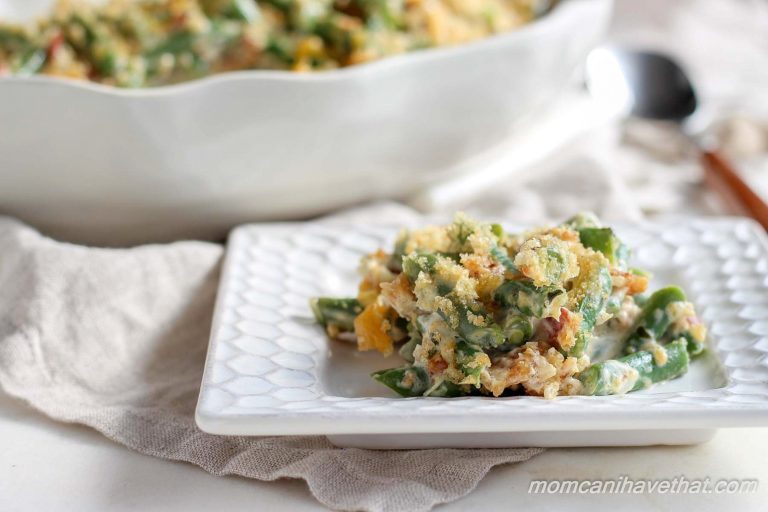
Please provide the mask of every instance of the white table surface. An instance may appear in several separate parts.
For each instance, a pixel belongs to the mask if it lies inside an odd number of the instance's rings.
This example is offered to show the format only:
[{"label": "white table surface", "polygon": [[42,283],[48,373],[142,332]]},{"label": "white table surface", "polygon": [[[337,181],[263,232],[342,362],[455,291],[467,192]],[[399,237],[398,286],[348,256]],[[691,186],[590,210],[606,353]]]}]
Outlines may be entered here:
[{"label": "white table surface", "polygon": [[[140,511],[145,512],[175,510],[190,512],[210,510],[235,511],[287,511],[324,510],[313,498],[302,481],[292,480],[262,482],[230,477],[214,477],[188,464],[159,460],[124,449],[88,428],[58,424],[4,395],[0,395],[0,508],[3,512],[22,511]],[[682,507],[699,512],[729,510],[765,510],[768,497],[768,429],[721,430],[711,442],[699,446],[595,449],[552,449],[528,462],[494,468],[473,493],[454,503],[437,507],[441,511],[482,510],[486,511],[545,510],[595,511],[610,506],[612,511],[633,510],[677,510]],[[757,493],[730,495],[528,495],[527,490],[530,479],[615,479],[622,475],[635,479],[683,476],[687,478],[758,478],[761,482]]]}]

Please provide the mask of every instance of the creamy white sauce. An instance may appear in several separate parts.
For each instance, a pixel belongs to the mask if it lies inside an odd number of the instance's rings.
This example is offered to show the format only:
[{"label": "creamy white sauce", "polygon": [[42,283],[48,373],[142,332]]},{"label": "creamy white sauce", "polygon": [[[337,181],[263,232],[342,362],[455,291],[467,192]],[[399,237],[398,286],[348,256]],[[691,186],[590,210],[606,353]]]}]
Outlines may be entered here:
[{"label": "creamy white sauce", "polygon": [[621,356],[622,343],[624,332],[607,329],[599,329],[599,333],[597,332],[590,341],[588,351],[591,362],[598,362],[616,358]]},{"label": "creamy white sauce", "polygon": [[608,379],[607,391],[611,394],[623,394],[632,390],[637,382],[639,375],[638,371],[634,368],[627,364],[617,360],[604,361],[604,371],[606,372]]}]

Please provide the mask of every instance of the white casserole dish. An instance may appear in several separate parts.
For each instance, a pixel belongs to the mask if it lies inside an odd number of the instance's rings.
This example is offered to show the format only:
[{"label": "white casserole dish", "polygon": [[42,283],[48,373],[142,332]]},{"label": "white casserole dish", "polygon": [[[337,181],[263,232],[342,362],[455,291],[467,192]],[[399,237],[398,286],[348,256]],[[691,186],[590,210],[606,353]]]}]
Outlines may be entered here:
[{"label": "white casserole dish", "polygon": [[[373,198],[405,196],[454,172],[499,144],[557,95],[607,26],[612,0],[567,0],[543,18],[520,29],[462,46],[417,52],[355,67],[315,74],[262,71],[228,73],[178,85],[142,90],[124,90],[92,84],[40,77],[0,79],[0,213],[14,215],[58,237],[94,243],[121,244],[186,237],[222,238],[231,226],[245,221],[305,216]],[[26,0],[5,0],[3,14],[15,5],[28,8]]]}]

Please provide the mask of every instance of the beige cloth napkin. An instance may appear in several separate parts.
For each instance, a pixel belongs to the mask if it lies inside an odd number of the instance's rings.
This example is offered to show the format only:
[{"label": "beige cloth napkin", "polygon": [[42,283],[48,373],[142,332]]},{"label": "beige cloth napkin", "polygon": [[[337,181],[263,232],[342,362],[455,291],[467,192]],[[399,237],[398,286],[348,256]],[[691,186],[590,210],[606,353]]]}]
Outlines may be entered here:
[{"label": "beige cloth napkin", "polygon": [[452,501],[471,491],[493,465],[524,461],[539,453],[541,449],[382,451],[337,448],[322,437],[224,437],[205,434],[196,427],[193,416],[202,373],[223,247],[214,244],[189,242],[124,249],[94,249],[53,241],[14,220],[0,217],[0,388],[56,420],[90,426],[110,439],[142,453],[162,458],[190,462],[215,475],[235,475],[267,481],[285,477],[305,479],[315,498],[334,509],[384,511],[427,510],[437,504]]}]

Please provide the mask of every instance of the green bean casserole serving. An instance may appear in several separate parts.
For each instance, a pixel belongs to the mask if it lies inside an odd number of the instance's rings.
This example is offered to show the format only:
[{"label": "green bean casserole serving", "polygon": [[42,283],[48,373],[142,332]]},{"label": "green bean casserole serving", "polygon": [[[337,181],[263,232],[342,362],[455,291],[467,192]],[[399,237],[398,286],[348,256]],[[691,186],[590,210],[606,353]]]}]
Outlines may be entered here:
[{"label": "green bean casserole serving", "polygon": [[249,69],[324,70],[357,64],[418,49],[459,44],[514,29],[546,13],[554,4],[554,0],[112,0],[101,4],[80,0],[59,0],[49,15],[25,25],[0,22],[0,74],[26,75],[41,74],[87,80],[123,87],[140,87],[167,84],[225,71]]},{"label": "green bean casserole serving", "polygon": [[644,389],[655,383],[679,377],[688,371],[690,360],[705,351],[706,329],[681,289],[671,285],[648,294],[649,273],[628,266],[630,250],[592,214],[579,214],[559,225],[517,234],[506,233],[501,225],[477,222],[458,213],[451,224],[400,232],[391,253],[380,250],[364,257],[359,268],[362,277],[357,298],[316,298],[311,301],[312,311],[331,338],[355,342],[359,350],[377,350],[387,356],[397,350],[406,363],[399,367],[375,372],[371,377],[403,396],[453,397],[471,395],[501,396],[527,394],[551,399],[559,395],[613,395]]}]

